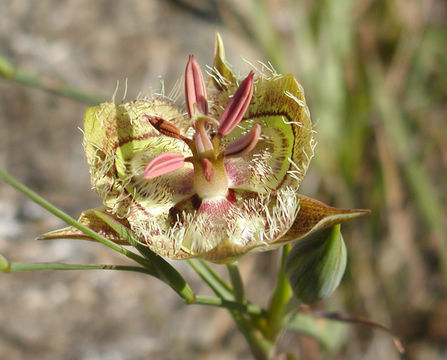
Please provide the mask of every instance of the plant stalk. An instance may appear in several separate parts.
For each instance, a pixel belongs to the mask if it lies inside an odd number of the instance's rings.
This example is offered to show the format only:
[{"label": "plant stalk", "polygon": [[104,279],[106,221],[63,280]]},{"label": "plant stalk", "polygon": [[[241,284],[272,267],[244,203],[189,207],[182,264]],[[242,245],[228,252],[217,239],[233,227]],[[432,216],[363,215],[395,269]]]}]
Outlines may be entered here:
[{"label": "plant stalk", "polygon": [[272,341],[275,342],[282,331],[284,326],[283,322],[286,315],[285,308],[292,295],[292,291],[287,278],[285,270],[285,265],[287,256],[291,248],[291,244],[285,244],[283,248],[281,259],[280,269],[278,274],[276,286],[267,311],[267,324],[264,333],[267,338]]}]

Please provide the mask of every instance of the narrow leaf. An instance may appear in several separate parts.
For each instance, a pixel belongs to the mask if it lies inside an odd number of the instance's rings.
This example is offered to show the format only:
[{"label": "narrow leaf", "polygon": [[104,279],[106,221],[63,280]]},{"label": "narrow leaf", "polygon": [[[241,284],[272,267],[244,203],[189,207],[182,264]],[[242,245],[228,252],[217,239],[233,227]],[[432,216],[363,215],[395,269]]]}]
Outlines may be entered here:
[{"label": "narrow leaf", "polygon": [[316,318],[310,314],[299,312],[292,316],[287,325],[288,329],[313,338],[318,341],[322,348],[330,354],[335,353],[345,342],[348,336],[347,327],[335,322]]}]

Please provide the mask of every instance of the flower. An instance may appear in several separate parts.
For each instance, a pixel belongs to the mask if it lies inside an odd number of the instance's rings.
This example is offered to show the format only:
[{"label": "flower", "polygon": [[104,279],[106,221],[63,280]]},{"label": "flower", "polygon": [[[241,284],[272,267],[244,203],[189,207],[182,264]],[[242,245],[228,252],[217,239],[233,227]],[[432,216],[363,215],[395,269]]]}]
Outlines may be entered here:
[{"label": "flower", "polygon": [[[140,99],[124,104],[106,103],[87,109],[84,121],[84,146],[91,173],[92,185],[104,203],[103,207],[83,212],[79,221],[112,240],[127,243],[99,214],[105,214],[131,229],[140,242],[159,255],[177,259],[197,257],[216,262],[232,261],[251,250],[268,250],[303,237],[316,230],[364,215],[367,211],[336,209],[301,195],[297,191],[312,158],[316,142],[302,87],[292,75],[280,75],[272,70],[268,75],[252,72],[240,82],[226,64],[222,41],[218,34],[214,62],[207,84],[196,60],[190,55],[185,74],[185,89],[186,111],[176,105],[174,100],[164,96]],[[87,237],[72,227],[45,234],[44,238]]]}]

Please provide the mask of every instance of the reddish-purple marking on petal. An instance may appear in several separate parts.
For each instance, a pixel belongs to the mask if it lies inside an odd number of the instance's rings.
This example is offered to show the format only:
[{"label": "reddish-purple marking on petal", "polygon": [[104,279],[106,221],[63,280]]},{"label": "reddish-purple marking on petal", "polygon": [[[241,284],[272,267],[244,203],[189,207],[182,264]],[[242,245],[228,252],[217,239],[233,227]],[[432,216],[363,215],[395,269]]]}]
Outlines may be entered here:
[{"label": "reddish-purple marking on petal", "polygon": [[168,173],[178,169],[184,165],[185,159],[183,155],[178,153],[169,152],[160,155],[151,160],[143,172],[142,177],[146,179],[151,179]]},{"label": "reddish-purple marking on petal", "polygon": [[225,215],[227,215],[230,210],[233,204],[225,198],[220,198],[218,199],[206,200],[202,201],[198,211],[200,213],[204,213],[208,214],[212,218],[221,218]]},{"label": "reddish-purple marking on petal", "polygon": [[186,103],[189,115],[191,118],[194,114],[194,104],[197,104],[197,109],[203,114],[207,115],[207,103],[206,86],[204,81],[202,72],[199,65],[195,59],[193,55],[190,55],[186,68],[185,73],[185,93]]},{"label": "reddish-purple marking on petal", "polygon": [[203,159],[202,160],[202,164],[204,172],[204,175],[206,179],[208,182],[211,181],[211,180],[214,175],[214,171],[215,173],[214,167],[212,163],[209,159],[205,158]]},{"label": "reddish-purple marking on petal", "polygon": [[238,124],[242,119],[250,103],[253,93],[254,73],[251,71],[247,77],[243,81],[239,86],[232,98],[221,115],[219,121],[218,133],[223,136],[228,135]]},{"label": "reddish-purple marking on petal", "polygon": [[229,158],[225,163],[225,168],[228,178],[229,186],[232,187],[237,188],[246,183],[250,180],[250,171],[246,162],[243,158]]},{"label": "reddish-purple marking on petal", "polygon": [[257,143],[259,139],[261,132],[261,125],[257,123],[253,126],[252,130],[242,137],[237,139],[228,145],[225,150],[224,155],[227,157],[239,157],[244,155],[248,153],[253,150]]}]

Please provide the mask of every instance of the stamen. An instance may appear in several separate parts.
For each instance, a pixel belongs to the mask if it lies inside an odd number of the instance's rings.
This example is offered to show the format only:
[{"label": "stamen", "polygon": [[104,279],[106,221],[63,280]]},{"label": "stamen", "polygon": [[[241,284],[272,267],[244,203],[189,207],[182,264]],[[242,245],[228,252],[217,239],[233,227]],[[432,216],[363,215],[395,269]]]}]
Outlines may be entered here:
[{"label": "stamen", "polygon": [[234,141],[227,146],[224,153],[225,157],[239,157],[244,155],[248,153],[253,150],[257,143],[259,139],[261,132],[261,125],[257,123],[253,126],[252,130],[242,137]]},{"label": "stamen", "polygon": [[160,155],[151,160],[145,169],[142,175],[143,179],[152,179],[159,176],[163,175],[183,167],[185,160],[184,155],[177,153],[169,152]]},{"label": "stamen", "polygon": [[204,172],[204,176],[209,183],[214,175],[215,170],[213,165],[211,161],[209,159],[205,158],[203,159],[202,160],[202,164]]},{"label": "stamen", "polygon": [[225,136],[229,134],[238,124],[242,119],[250,103],[253,93],[253,81],[254,73],[251,71],[245,80],[241,83],[230,101],[221,115],[219,120],[220,124],[218,128],[218,134]]},{"label": "stamen", "polygon": [[176,126],[160,117],[156,116],[144,115],[144,117],[148,119],[152,126],[157,130],[164,135],[169,136],[175,138],[179,138],[180,136],[180,131]]},{"label": "stamen", "polygon": [[187,138],[180,134],[180,131],[176,126],[160,117],[156,116],[144,115],[144,117],[148,119],[152,126],[162,134],[170,137],[180,139],[188,143],[189,144],[191,140]]},{"label": "stamen", "polygon": [[188,111],[190,117],[193,117],[195,112],[194,109],[194,104],[197,104],[197,108],[199,112],[206,115],[208,103],[207,102],[206,87],[200,67],[193,55],[190,55],[186,68],[185,75],[185,91],[186,103]]}]

